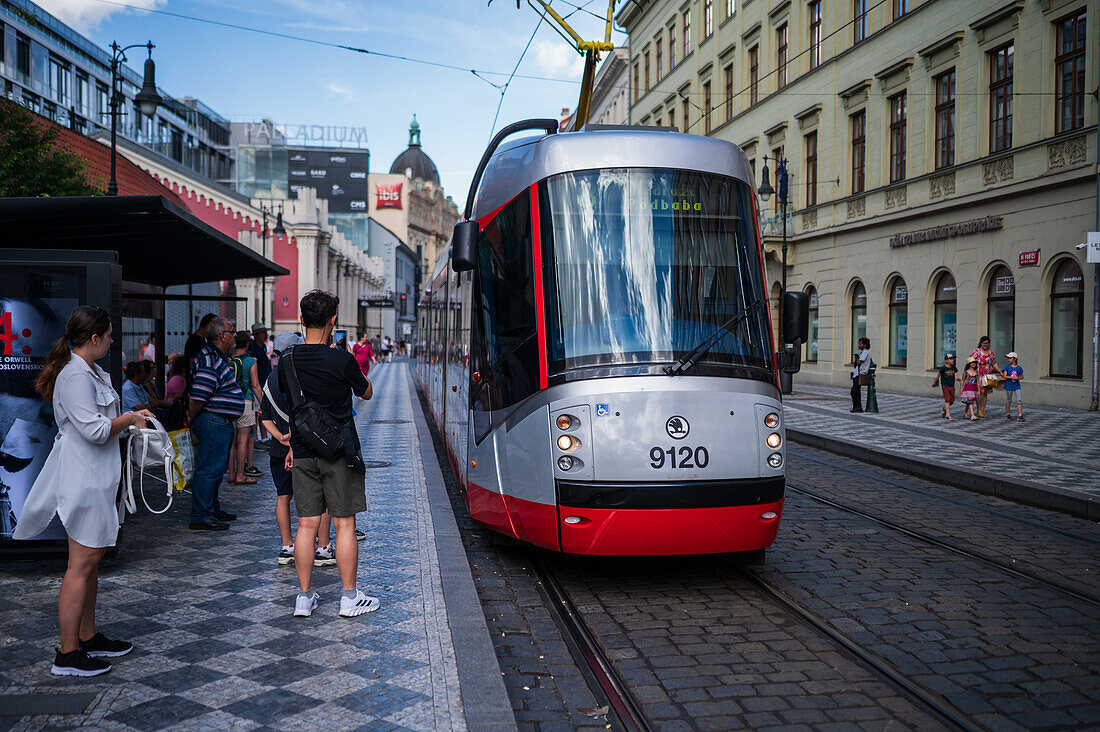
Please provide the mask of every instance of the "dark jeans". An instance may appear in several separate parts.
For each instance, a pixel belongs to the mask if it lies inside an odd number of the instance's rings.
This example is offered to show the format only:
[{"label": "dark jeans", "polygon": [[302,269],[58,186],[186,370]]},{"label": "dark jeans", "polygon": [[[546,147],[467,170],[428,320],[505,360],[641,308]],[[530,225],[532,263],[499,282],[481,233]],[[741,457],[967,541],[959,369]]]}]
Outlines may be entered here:
[{"label": "dark jeans", "polygon": [[853,407],[853,410],[859,411],[863,411],[862,402],[862,398],[861,387],[859,381],[859,376],[853,376],[852,379],[851,395]]},{"label": "dark jeans", "polygon": [[222,510],[218,496],[220,484],[227,467],[229,453],[234,433],[234,425],[227,419],[204,410],[195,418],[190,427],[196,446],[196,462],[192,485],[192,498],[191,523],[204,522]]}]

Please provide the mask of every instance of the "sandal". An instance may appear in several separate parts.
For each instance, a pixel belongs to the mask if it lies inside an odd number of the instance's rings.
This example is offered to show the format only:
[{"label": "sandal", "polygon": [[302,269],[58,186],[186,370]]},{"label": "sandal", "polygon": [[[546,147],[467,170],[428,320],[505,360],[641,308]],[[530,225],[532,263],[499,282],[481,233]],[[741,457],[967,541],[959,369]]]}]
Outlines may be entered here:
[{"label": "sandal", "polygon": [[254,485],[258,483],[255,479],[247,478],[243,480],[235,482],[235,484],[240,485]]},{"label": "sandal", "polygon": [[950,421],[955,421],[955,418],[948,416],[945,418]]}]

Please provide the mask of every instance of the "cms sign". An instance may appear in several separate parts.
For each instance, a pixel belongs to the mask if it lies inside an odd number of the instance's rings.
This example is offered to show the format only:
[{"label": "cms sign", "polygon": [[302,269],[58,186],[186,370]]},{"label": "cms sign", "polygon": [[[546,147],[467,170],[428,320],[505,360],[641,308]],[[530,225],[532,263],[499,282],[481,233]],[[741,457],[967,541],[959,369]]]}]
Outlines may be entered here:
[{"label": "cms sign", "polygon": [[377,194],[376,209],[394,208],[397,209],[402,209],[401,196],[401,190],[402,184],[399,182],[392,184],[376,184],[376,190]]}]

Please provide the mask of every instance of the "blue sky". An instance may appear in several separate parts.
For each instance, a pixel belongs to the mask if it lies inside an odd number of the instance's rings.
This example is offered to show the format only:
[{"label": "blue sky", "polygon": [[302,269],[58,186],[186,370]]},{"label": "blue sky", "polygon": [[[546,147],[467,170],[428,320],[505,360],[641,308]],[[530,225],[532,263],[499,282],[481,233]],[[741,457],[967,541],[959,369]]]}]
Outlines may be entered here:
[{"label": "blue sky", "polygon": [[[281,124],[311,124],[367,127],[373,172],[387,172],[391,161],[407,146],[409,122],[415,112],[421,125],[424,149],[437,163],[446,192],[462,207],[472,173],[488,140],[500,92],[468,71],[446,70],[234,30],[122,7],[100,0],[37,0],[42,6],[105,48],[115,39],[122,45],[153,40],[159,87],[176,96],[195,96],[233,122],[267,117]],[[525,0],[518,11],[513,0],[427,0],[336,0],[117,0],[117,2],[471,68],[510,73],[539,21]],[[562,108],[576,105],[581,58],[545,23],[538,29],[517,73],[557,78],[558,82],[515,78],[505,97],[497,127],[528,117],[559,117]],[[585,38],[603,37],[599,19],[578,11],[569,20]],[[592,0],[586,7],[597,14],[606,12],[607,0]],[[553,6],[561,15],[574,9],[563,0],[555,0]],[[141,54],[131,51],[131,66],[140,71]],[[625,43],[625,33],[614,32],[613,41]],[[498,85],[507,77],[489,76]],[[568,0],[582,6],[589,0]]]}]

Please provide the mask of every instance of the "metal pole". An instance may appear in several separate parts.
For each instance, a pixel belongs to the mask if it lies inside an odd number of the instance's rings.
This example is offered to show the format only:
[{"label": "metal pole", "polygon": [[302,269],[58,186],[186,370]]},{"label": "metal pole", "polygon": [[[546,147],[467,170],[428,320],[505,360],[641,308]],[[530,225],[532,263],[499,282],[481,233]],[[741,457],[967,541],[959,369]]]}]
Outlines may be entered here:
[{"label": "metal pole", "polygon": [[[261,279],[261,322],[268,325],[266,307],[267,303],[266,294],[266,274]],[[268,231],[266,222],[268,213],[261,205],[261,210],[263,215],[262,232],[262,256],[267,259],[266,244]]]},{"label": "metal pole", "polygon": [[117,137],[117,122],[119,102],[118,83],[119,76],[118,69],[120,63],[118,42],[113,42],[111,46],[113,54],[111,69],[112,76],[111,83],[111,97],[109,102],[111,118],[111,137],[110,178],[108,186],[107,195],[112,196],[117,196],[118,188],[116,176]]},{"label": "metal pole", "polygon": [[[1093,329],[1092,352],[1093,356],[1092,371],[1092,397],[1089,411],[1098,411],[1100,407],[1100,262],[1093,266]],[[1095,95],[1097,101],[1097,136],[1096,140],[1097,150],[1096,205],[1096,212],[1095,216],[1096,230],[1100,232],[1100,80]]]},{"label": "metal pole", "polygon": [[781,158],[779,162],[779,176],[781,200],[782,230],[782,246],[781,250],[782,260],[781,289],[779,311],[780,319],[779,323],[780,343],[781,348],[786,346],[783,331],[783,299],[787,290],[787,252],[788,248],[787,239],[787,208],[788,204],[786,179],[787,173],[784,160]]}]

